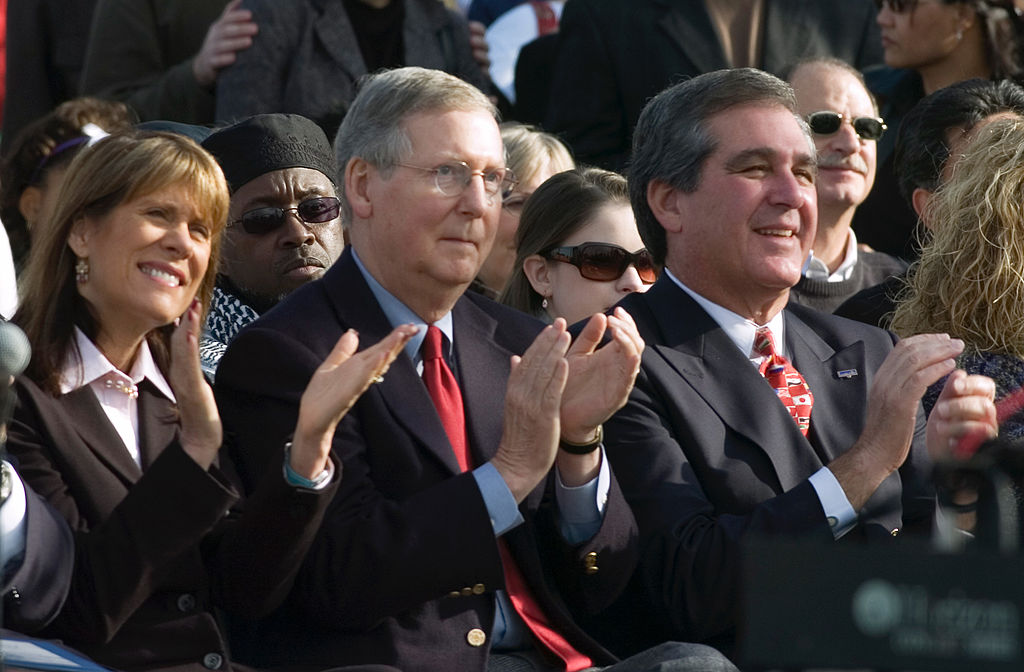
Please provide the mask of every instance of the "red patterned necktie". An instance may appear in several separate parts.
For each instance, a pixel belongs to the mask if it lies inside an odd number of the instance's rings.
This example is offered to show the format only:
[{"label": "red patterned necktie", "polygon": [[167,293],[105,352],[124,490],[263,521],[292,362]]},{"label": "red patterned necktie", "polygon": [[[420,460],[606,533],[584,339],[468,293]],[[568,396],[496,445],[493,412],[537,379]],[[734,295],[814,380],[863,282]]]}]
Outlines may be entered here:
[{"label": "red patterned necktie", "polygon": [[765,358],[758,369],[775,391],[788,410],[802,433],[806,436],[808,432],[813,401],[813,396],[802,376],[789,361],[776,352],[772,332],[766,327],[757,328],[754,343],[754,352]]},{"label": "red patterned necktie", "polygon": [[[423,362],[423,381],[440,417],[462,472],[471,468],[466,437],[464,408],[460,389],[442,354],[442,332],[432,324],[428,329],[421,351]],[[592,660],[580,653],[551,626],[541,607],[534,597],[503,540],[499,540],[499,549],[505,576],[507,593],[515,609],[537,639],[565,663],[567,672],[574,672],[592,667]]]}]

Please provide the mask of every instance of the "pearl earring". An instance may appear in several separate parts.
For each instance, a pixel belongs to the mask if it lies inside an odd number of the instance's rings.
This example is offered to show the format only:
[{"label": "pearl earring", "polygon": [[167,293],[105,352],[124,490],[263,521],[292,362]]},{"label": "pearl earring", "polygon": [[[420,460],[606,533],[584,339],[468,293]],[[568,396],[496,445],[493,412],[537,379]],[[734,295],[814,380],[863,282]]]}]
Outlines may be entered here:
[{"label": "pearl earring", "polygon": [[78,257],[74,267],[76,280],[77,284],[83,284],[89,281],[90,266],[87,258]]},{"label": "pearl earring", "polygon": [[543,298],[541,306],[543,309],[547,309],[549,305],[548,300],[547,298]]}]

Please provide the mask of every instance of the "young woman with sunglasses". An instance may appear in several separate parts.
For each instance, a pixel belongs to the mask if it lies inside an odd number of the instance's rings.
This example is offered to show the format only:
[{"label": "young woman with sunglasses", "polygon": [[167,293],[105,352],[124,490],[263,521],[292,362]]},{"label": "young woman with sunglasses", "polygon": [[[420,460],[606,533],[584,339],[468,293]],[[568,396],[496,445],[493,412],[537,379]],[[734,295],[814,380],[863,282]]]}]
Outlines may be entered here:
[{"label": "young woman with sunglasses", "polygon": [[878,174],[872,194],[858,210],[854,223],[859,240],[881,251],[909,258],[917,255],[913,232],[917,218],[910,206],[899,194],[893,161],[897,132],[903,117],[924,96],[957,82],[973,78],[1020,80],[1024,72],[1022,53],[1022,35],[1024,19],[1012,0],[876,0],[886,67],[864,72],[869,88],[878,99],[882,115],[891,129],[878,144]]},{"label": "young woman with sunglasses", "polygon": [[539,187],[525,204],[517,234],[517,255],[514,274],[500,300],[506,304],[549,321],[560,316],[573,323],[610,308],[628,293],[647,290],[657,277],[657,270],[639,235],[629,201],[626,179],[619,174],[595,168],[578,168],[554,176]]}]

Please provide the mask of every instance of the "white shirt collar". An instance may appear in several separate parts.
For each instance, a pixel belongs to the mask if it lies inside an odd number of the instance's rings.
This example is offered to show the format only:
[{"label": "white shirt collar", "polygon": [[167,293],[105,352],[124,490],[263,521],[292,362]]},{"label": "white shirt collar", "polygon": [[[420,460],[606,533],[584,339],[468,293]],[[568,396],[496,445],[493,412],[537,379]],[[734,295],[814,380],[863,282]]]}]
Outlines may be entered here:
[{"label": "white shirt collar", "polygon": [[813,249],[810,253],[803,269],[803,276],[812,280],[824,280],[830,282],[842,282],[851,279],[858,259],[857,241],[854,231],[850,228],[844,259],[835,272],[831,272],[824,262],[814,256]]},{"label": "white shirt collar", "polygon": [[763,358],[759,356],[752,356],[754,340],[756,330],[762,326],[766,326],[771,330],[777,351],[781,356],[786,357],[783,310],[778,312],[766,325],[757,325],[752,321],[719,305],[696,293],[683,283],[665,267],[664,273],[703,308],[722,329],[739,350],[751,361],[759,362]]},{"label": "white shirt collar", "polygon": [[[75,339],[81,361],[74,361],[72,357],[66,362],[61,375],[60,394],[66,394],[86,385],[110,372],[118,370],[79,328],[75,326]],[[152,356],[147,342],[143,340],[132,366],[127,375],[137,384],[147,378],[158,390],[171,401],[176,401],[174,394]]]}]

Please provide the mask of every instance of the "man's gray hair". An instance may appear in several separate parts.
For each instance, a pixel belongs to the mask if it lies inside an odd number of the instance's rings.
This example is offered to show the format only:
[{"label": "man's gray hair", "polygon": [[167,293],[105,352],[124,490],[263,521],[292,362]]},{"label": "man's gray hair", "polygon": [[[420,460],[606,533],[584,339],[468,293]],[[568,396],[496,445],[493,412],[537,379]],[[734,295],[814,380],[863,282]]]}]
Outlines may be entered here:
[{"label": "man's gray hair", "polygon": [[796,101],[792,88],[782,80],[768,73],[752,68],[738,68],[710,72],[676,84],[657,94],[643,109],[634,132],[631,164],[628,171],[631,202],[642,239],[657,263],[664,264],[667,253],[666,233],[647,202],[648,185],[657,179],[681,191],[692,193],[699,187],[703,164],[716,148],[716,140],[709,131],[707,123],[710,118],[730,108],[743,105],[781,106],[796,114]]},{"label": "man's gray hair", "polygon": [[344,194],[344,176],[349,160],[355,157],[361,158],[388,176],[397,164],[407,158],[413,150],[410,140],[402,125],[406,118],[416,113],[483,110],[497,118],[497,110],[488,98],[476,87],[442,71],[415,67],[404,67],[368,75],[362,81],[357,95],[338,130],[334,144],[337,163],[339,192],[346,227],[352,221],[351,207]]}]

